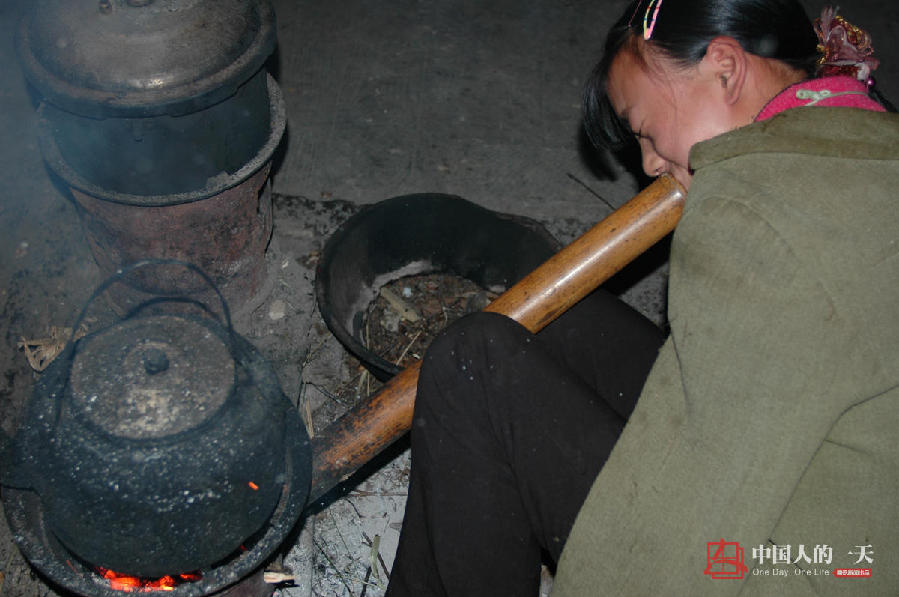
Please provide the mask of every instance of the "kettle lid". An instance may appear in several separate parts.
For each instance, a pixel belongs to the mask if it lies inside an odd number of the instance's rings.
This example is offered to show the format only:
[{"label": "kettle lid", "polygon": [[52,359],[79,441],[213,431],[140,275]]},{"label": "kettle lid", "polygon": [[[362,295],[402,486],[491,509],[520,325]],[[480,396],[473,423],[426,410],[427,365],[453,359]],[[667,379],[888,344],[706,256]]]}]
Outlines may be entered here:
[{"label": "kettle lid", "polygon": [[126,320],[79,341],[70,374],[70,404],[72,409],[106,432],[116,436],[133,439],[150,439],[168,436],[196,427],[216,414],[231,394],[235,385],[235,361],[228,344],[206,320],[197,320],[178,315],[155,315]]}]

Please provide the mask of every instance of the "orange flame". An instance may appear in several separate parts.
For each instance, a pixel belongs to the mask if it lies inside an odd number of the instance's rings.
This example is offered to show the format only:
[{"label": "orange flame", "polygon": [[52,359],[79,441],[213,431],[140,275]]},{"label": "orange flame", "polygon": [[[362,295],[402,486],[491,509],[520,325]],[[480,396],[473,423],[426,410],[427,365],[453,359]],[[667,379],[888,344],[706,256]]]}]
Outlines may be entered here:
[{"label": "orange flame", "polygon": [[202,575],[196,572],[174,575],[166,575],[157,579],[147,579],[118,573],[108,569],[98,568],[98,572],[108,581],[112,589],[125,592],[173,591],[175,587],[186,582],[192,582],[201,579]]}]

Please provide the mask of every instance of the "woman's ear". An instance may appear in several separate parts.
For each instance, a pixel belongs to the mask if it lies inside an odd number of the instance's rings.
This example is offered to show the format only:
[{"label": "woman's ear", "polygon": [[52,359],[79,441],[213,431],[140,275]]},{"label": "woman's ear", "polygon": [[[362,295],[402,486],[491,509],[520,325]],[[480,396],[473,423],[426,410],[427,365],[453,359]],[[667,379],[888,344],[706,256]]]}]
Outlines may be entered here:
[{"label": "woman's ear", "polygon": [[718,36],[711,41],[699,66],[706,76],[713,77],[721,86],[724,100],[729,104],[736,104],[740,98],[747,78],[748,58],[745,51],[735,39],[724,36]]}]

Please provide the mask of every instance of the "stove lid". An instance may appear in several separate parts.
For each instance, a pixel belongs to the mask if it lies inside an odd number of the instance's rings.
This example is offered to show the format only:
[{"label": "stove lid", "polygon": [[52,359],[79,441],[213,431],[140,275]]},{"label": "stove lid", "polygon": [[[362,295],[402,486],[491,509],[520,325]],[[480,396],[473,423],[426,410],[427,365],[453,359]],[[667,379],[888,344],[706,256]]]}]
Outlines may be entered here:
[{"label": "stove lid", "polygon": [[169,436],[198,426],[216,414],[233,391],[235,380],[235,362],[227,344],[206,323],[176,315],[158,315],[128,320],[80,341],[70,374],[71,406],[74,411],[108,434],[131,439],[151,439]]},{"label": "stove lid", "polygon": [[175,115],[199,110],[228,97],[260,68],[276,44],[274,13],[269,0],[34,0],[19,30],[18,51],[26,76],[49,101],[72,112],[94,117]]}]

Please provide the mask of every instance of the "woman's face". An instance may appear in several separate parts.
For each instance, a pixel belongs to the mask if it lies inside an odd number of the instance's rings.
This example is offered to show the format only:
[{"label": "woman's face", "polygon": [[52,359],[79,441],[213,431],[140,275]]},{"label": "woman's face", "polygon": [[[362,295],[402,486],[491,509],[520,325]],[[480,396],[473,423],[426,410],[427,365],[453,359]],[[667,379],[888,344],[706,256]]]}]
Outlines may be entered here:
[{"label": "woman's face", "polygon": [[645,59],[637,56],[630,50],[624,49],[615,58],[610,67],[607,85],[609,98],[616,112],[635,133],[641,149],[643,168],[647,175],[654,177],[664,173],[670,173],[688,190],[693,171],[689,168],[689,151],[694,144],[738,127],[724,97],[722,80],[701,65],[686,68],[675,66],[670,60],[644,52]]}]

